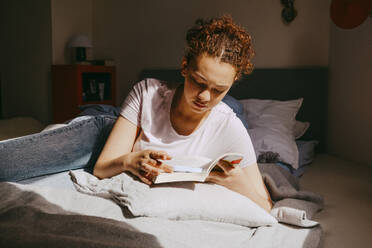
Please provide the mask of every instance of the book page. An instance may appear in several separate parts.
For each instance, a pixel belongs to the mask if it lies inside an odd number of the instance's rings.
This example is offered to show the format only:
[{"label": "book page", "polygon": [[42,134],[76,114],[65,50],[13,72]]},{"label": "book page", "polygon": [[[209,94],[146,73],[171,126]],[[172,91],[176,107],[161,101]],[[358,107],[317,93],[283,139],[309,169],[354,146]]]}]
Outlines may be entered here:
[{"label": "book page", "polygon": [[223,160],[229,163],[231,164],[229,165],[235,166],[239,165],[239,164],[242,160],[244,156],[242,154],[236,153],[227,153],[223,155],[222,155],[213,161],[210,165],[207,171],[208,175],[210,172],[216,165],[220,160]]},{"label": "book page", "polygon": [[160,183],[168,182],[189,181],[196,181],[203,182],[208,174],[207,173],[208,168],[212,160],[208,158],[204,157],[196,156],[178,156],[168,160],[159,160],[162,162],[173,167],[173,173],[161,173],[155,178],[154,182],[155,184]]},{"label": "book page", "polygon": [[155,184],[160,183],[179,182],[189,181],[200,182],[204,182],[207,175],[204,171],[204,173],[200,173],[180,172],[174,172],[172,173],[162,173],[157,176],[154,181]]},{"label": "book page", "polygon": [[205,157],[197,156],[178,156],[176,157],[175,157],[170,160],[158,160],[166,164],[172,166],[174,172],[200,172],[207,171],[209,166],[212,161],[213,160]]}]

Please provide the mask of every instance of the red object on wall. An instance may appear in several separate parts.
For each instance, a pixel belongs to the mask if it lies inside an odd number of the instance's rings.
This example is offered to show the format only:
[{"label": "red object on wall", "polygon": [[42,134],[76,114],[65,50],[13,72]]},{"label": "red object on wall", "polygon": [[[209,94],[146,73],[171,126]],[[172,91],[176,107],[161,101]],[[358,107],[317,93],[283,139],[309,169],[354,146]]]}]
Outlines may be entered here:
[{"label": "red object on wall", "polygon": [[333,22],[339,27],[345,29],[351,29],[356,27],[363,23],[368,17],[371,11],[372,7],[372,0],[332,0],[330,8],[330,15]]}]

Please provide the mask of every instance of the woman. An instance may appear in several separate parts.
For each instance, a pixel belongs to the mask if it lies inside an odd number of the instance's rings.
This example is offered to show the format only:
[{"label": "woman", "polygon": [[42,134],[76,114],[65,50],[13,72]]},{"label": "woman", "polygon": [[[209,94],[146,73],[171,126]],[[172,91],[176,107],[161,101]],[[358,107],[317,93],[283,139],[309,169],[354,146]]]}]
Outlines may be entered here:
[{"label": "woman", "polygon": [[244,126],[231,110],[221,101],[236,80],[244,73],[250,73],[252,69],[251,59],[254,53],[251,44],[251,38],[245,30],[233,23],[231,17],[224,16],[206,21],[198,20],[195,26],[188,31],[186,37],[187,43],[185,55],[182,60],[182,74],[185,78],[184,84],[176,85],[149,78],[136,84],[122,106],[121,112],[94,167],[94,175],[100,178],[111,177],[123,172],[129,172],[133,174],[146,184],[151,184],[154,177],[161,172],[172,172],[172,168],[158,160],[166,160],[179,154],[201,155],[209,157],[216,157],[226,152],[237,152],[245,154],[245,158],[241,163],[242,167],[233,167],[221,160],[218,165],[220,169],[212,171],[206,181],[219,184],[248,197],[266,210],[270,210],[272,206],[270,198],[258,169],[252,143]]}]

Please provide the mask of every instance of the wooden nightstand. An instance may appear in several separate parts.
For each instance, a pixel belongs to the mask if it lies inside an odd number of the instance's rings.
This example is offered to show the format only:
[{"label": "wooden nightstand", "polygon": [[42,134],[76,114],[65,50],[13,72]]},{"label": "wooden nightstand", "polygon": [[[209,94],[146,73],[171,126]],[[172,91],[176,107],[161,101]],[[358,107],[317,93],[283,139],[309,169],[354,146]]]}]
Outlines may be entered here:
[{"label": "wooden nightstand", "polygon": [[115,67],[111,66],[81,65],[52,65],[53,101],[53,117],[54,123],[60,123],[73,118],[80,112],[79,107],[80,105],[91,104],[106,104],[115,106],[116,86]]}]

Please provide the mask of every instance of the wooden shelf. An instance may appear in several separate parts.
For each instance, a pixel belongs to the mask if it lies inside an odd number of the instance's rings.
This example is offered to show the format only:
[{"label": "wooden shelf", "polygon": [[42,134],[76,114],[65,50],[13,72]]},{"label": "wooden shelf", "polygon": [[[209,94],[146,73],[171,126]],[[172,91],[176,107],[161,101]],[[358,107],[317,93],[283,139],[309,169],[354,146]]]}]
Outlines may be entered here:
[{"label": "wooden shelf", "polygon": [[116,85],[115,66],[76,65],[52,65],[52,72],[53,94],[53,118],[55,123],[61,123],[75,117],[80,111],[79,106],[87,104],[99,104],[116,105],[115,99],[116,93]]}]

